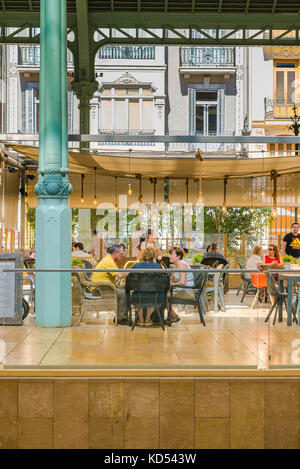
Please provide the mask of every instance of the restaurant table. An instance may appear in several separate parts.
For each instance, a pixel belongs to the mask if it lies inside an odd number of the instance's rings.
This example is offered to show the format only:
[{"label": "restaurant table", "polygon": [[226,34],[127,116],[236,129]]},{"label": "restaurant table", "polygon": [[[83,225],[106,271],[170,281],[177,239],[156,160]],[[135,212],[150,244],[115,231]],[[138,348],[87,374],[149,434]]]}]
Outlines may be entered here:
[{"label": "restaurant table", "polygon": [[[287,281],[288,289],[288,309],[287,313],[288,317],[287,321],[287,325],[290,326],[292,325],[292,290],[293,282],[300,282],[300,270],[296,270],[293,272],[282,272],[278,273],[279,287],[279,288],[282,293],[284,289],[283,284],[284,281]],[[300,325],[299,320],[298,321],[298,325]],[[279,321],[280,319],[280,314],[279,316]]]}]

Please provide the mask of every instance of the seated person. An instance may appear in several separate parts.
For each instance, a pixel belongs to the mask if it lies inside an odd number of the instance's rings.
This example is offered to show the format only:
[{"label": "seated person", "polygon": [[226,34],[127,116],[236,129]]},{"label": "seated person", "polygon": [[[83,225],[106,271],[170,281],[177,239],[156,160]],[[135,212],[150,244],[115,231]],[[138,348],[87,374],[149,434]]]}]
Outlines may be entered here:
[{"label": "seated person", "polygon": [[[146,247],[142,252],[141,257],[141,261],[133,266],[132,269],[158,269],[162,270],[162,267],[158,264],[154,262],[156,255],[156,250],[152,247]],[[142,308],[139,312],[139,319],[138,326],[148,326],[154,324],[151,320],[151,315],[155,308],[147,308],[147,313],[144,321],[143,310]],[[133,292],[133,296],[137,297],[136,292]],[[142,275],[144,274],[139,274]]]},{"label": "seated person", "polygon": [[[170,262],[174,265],[175,269],[186,269],[187,273],[182,272],[178,273],[174,272],[171,277],[171,286],[181,286],[194,287],[194,278],[193,273],[190,266],[184,259],[184,251],[180,246],[176,246],[170,249]],[[173,291],[173,298],[191,299],[195,299],[195,294],[194,290],[181,288],[175,289]],[[181,319],[172,309],[172,322],[177,322]]]},{"label": "seated person", "polygon": [[212,243],[207,249],[207,251],[203,256],[202,260],[208,258],[218,258],[222,259],[226,261],[225,257],[217,250],[217,243]]},{"label": "seated person", "polygon": [[[116,262],[120,260],[122,256],[122,250],[120,245],[114,245],[109,247],[107,251],[107,255],[97,264],[96,269],[118,269]],[[128,318],[127,301],[124,287],[119,286],[115,287],[117,292],[118,306],[117,312],[118,324],[123,325],[128,325]],[[107,281],[112,283],[116,286],[116,279],[121,279],[127,276],[127,272],[111,272],[95,272],[92,277],[93,282]]]},{"label": "seated person", "polygon": [[84,247],[82,243],[80,242],[78,242],[73,245],[72,257],[81,257],[79,258],[86,257],[90,257],[90,255],[84,251]]},{"label": "seated person", "polygon": [[137,258],[139,260],[141,259],[142,251],[147,247],[152,247],[155,249],[156,253],[155,257],[159,260],[161,259],[162,255],[160,246],[158,241],[157,241],[155,233],[150,229],[148,229],[147,238],[141,238],[141,241],[138,248],[139,250]]},{"label": "seated person", "polygon": [[[246,265],[246,269],[252,269],[250,270],[258,269],[259,266],[262,265],[263,261],[262,263],[263,250],[262,247],[257,245],[256,247],[255,245],[252,251],[252,255],[248,258]],[[245,277],[250,279],[251,277],[251,275],[249,274],[245,274]]]},{"label": "seated person", "polygon": [[275,265],[280,264],[280,253],[278,247],[274,244],[269,244],[268,251],[268,255],[265,256],[265,263]]}]

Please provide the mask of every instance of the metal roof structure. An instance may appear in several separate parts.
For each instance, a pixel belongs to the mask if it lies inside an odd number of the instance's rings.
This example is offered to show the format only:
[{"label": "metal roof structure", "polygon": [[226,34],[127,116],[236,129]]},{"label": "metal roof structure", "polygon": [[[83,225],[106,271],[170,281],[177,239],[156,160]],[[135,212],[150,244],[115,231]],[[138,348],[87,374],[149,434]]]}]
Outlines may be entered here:
[{"label": "metal roof structure", "polygon": [[[186,44],[229,45],[299,45],[300,11],[300,4],[298,0],[155,0],[67,0],[67,23],[70,31],[76,33],[84,28],[91,39],[96,31],[103,28],[108,28],[107,32],[101,34],[101,39],[91,44],[90,50],[97,49],[106,44],[115,43],[138,44]],[[22,31],[29,28],[31,32],[22,38],[22,42],[39,42],[39,35],[32,32],[32,28],[39,28],[40,0],[0,0],[0,43],[19,43]],[[18,27],[18,33],[7,34],[5,29],[9,27]],[[202,33],[202,37],[197,37],[193,34],[195,30]],[[135,32],[123,31],[127,28],[134,28]],[[214,29],[215,33],[207,33],[207,28]],[[115,30],[120,33],[116,37]],[[275,31],[281,30],[279,34]]]}]

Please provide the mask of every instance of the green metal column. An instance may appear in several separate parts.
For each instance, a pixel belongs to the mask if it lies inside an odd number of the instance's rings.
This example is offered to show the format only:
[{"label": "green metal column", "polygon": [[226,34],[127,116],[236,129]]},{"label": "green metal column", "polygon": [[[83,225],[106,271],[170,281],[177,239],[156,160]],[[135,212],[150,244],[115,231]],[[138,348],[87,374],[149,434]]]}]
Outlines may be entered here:
[{"label": "green metal column", "polygon": [[[40,45],[41,62],[40,67],[40,114],[39,159],[38,181],[35,190],[38,197],[38,207],[36,213],[36,269],[57,268],[71,268],[71,211],[67,202],[72,189],[68,179],[67,122],[67,100],[66,37],[66,0],[41,0]],[[36,277],[36,325],[44,327],[59,327],[71,325],[71,282],[70,273],[39,273]]]}]

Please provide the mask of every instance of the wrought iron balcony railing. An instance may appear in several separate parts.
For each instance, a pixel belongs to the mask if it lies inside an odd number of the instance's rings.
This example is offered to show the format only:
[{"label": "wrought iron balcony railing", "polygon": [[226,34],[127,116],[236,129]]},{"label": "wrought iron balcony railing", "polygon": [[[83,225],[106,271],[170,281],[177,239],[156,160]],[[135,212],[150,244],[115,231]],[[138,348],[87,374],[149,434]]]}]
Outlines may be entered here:
[{"label": "wrought iron balcony railing", "polygon": [[[18,65],[23,65],[39,66],[40,64],[40,47],[38,46],[19,46],[18,55]],[[74,64],[73,63],[73,58],[72,54],[68,49],[67,51],[67,61],[68,65]]]},{"label": "wrought iron balcony railing", "polygon": [[264,101],[265,113],[265,119],[287,119],[291,118],[294,114],[294,110],[293,109],[296,105],[297,111],[298,116],[300,112],[300,98],[289,99],[265,97]]},{"label": "wrought iron balcony railing", "polygon": [[189,47],[180,47],[180,62],[181,66],[186,67],[204,67],[202,68],[235,67],[235,51],[234,47],[196,47],[193,46]]},{"label": "wrought iron balcony railing", "polygon": [[105,46],[99,50],[99,59],[147,59],[145,60],[151,59],[155,59],[155,46]]}]

